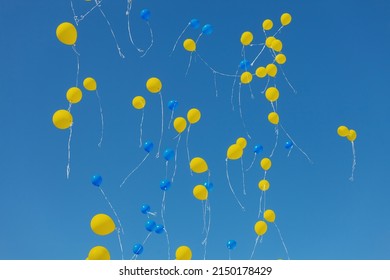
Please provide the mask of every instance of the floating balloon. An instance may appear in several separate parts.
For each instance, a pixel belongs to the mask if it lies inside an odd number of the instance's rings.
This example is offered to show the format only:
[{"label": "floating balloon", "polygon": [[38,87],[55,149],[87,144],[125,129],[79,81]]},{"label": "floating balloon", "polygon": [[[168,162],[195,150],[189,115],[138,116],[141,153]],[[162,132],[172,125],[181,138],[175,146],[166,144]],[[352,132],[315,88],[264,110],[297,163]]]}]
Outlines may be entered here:
[{"label": "floating balloon", "polygon": [[198,173],[203,173],[207,171],[208,170],[208,166],[206,162],[203,158],[199,157],[194,157],[190,162],[190,168],[193,172]]},{"label": "floating balloon", "polygon": [[165,179],[161,181],[160,184],[160,189],[164,191],[165,191],[169,190],[171,186],[171,182],[169,180]]},{"label": "floating balloon", "polygon": [[270,185],[269,181],[265,179],[263,179],[259,181],[258,185],[259,189],[263,191],[267,191],[269,189]]},{"label": "floating balloon", "polygon": [[283,54],[279,53],[279,54],[275,56],[275,60],[278,64],[283,65],[281,64],[285,64],[286,60],[286,56]]},{"label": "floating balloon", "polygon": [[164,226],[159,224],[160,225],[156,225],[154,232],[155,230],[155,233],[160,234],[164,232],[165,230]]},{"label": "floating balloon", "polygon": [[255,224],[254,229],[255,231],[258,236],[264,235],[266,233],[267,229],[267,224],[263,221],[259,221]]},{"label": "floating balloon", "polygon": [[178,117],[176,118],[175,118],[174,122],[174,126],[175,130],[179,133],[181,133],[186,129],[187,125],[187,120],[182,117]]},{"label": "floating balloon", "polygon": [[208,197],[208,192],[207,188],[203,185],[198,185],[193,188],[193,194],[195,198],[202,201],[207,199]]},{"label": "floating balloon", "polygon": [[151,232],[155,230],[156,224],[153,220],[148,220],[145,224],[145,229],[150,232]]},{"label": "floating balloon", "polygon": [[285,142],[285,148],[289,150],[293,147],[293,142],[288,140],[288,141]]},{"label": "floating balloon", "polygon": [[253,34],[251,32],[247,31],[245,32],[243,32],[240,39],[241,43],[245,46],[249,45],[253,40]]},{"label": "floating balloon", "polygon": [[138,243],[136,243],[135,245],[134,243],[132,250],[135,255],[139,255],[142,254],[143,250],[144,250],[143,245],[142,245]]},{"label": "floating balloon", "polygon": [[76,43],[77,37],[77,31],[74,25],[68,22],[64,22],[59,25],[58,26],[56,30],[56,35],[59,41],[62,43],[66,45],[73,45]]},{"label": "floating balloon", "polygon": [[270,209],[269,209],[265,211],[263,215],[264,219],[268,222],[273,223],[275,221],[276,217],[276,215],[274,211]]},{"label": "floating balloon", "polygon": [[255,145],[253,150],[255,154],[258,154],[263,151],[263,146],[261,145]]},{"label": "floating balloon", "polygon": [[247,140],[243,137],[241,137],[236,140],[236,144],[238,145],[243,149],[245,149],[247,145]]},{"label": "floating balloon", "polygon": [[257,77],[262,78],[263,78],[267,75],[267,71],[265,67],[259,67],[257,68],[255,73]]},{"label": "floating balloon", "polygon": [[206,35],[210,35],[213,31],[213,26],[209,24],[207,24],[203,26],[202,29],[202,33]]},{"label": "floating balloon", "polygon": [[349,129],[345,126],[339,126],[337,130],[338,135],[342,137],[346,137],[349,133]]},{"label": "floating balloon", "polygon": [[94,175],[93,175],[91,179],[91,183],[95,186],[100,187],[100,186],[102,183],[102,176],[98,174]]},{"label": "floating balloon", "polygon": [[347,136],[346,136],[348,140],[352,142],[356,140],[357,136],[357,134],[355,130],[351,129],[350,129]]},{"label": "floating balloon", "polygon": [[77,87],[73,87],[67,90],[66,97],[69,102],[73,104],[75,104],[81,101],[82,97],[82,91]]},{"label": "floating balloon", "polygon": [[190,124],[194,124],[198,122],[199,121],[201,117],[201,113],[198,109],[194,108],[193,108],[189,110],[187,114],[187,118]]},{"label": "floating balloon", "polygon": [[269,76],[271,77],[275,77],[277,73],[277,68],[275,64],[268,64],[266,67],[266,71]]},{"label": "floating balloon", "polygon": [[214,186],[215,185],[211,182],[206,182],[203,184],[209,192],[213,190]]},{"label": "floating balloon", "polygon": [[52,121],[55,127],[59,129],[66,129],[72,126],[73,122],[73,118],[70,112],[66,110],[62,109],[61,110],[57,110],[53,115],[52,117]]},{"label": "floating balloon", "polygon": [[193,29],[196,29],[200,27],[200,23],[198,19],[191,19],[191,22],[190,20],[189,24]]},{"label": "floating balloon", "polygon": [[279,96],[279,92],[277,88],[275,87],[270,87],[266,90],[265,95],[267,100],[271,102],[274,102],[278,100]]},{"label": "floating balloon", "polygon": [[283,46],[282,42],[280,41],[282,40],[276,39],[274,40],[273,41],[271,45],[271,47],[274,51],[279,52],[282,50]]},{"label": "floating balloon", "polygon": [[152,150],[154,146],[153,142],[151,141],[146,141],[143,146],[143,149],[148,153],[150,153]]},{"label": "floating balloon", "polygon": [[101,236],[107,235],[111,233],[116,229],[115,224],[111,217],[105,214],[97,214],[91,219],[90,226],[93,232],[98,235],[103,235]]},{"label": "floating balloon", "polygon": [[88,255],[87,260],[110,260],[110,254],[108,250],[105,247],[101,246],[95,246],[90,250]]},{"label": "floating balloon", "polygon": [[266,38],[265,44],[268,48],[272,48],[272,44],[275,39],[276,41],[276,38],[272,36],[270,36]]},{"label": "floating balloon", "polygon": [[146,214],[148,214],[149,213],[151,208],[150,207],[148,204],[143,204],[141,207],[141,213]]},{"label": "floating balloon", "polygon": [[244,60],[241,61],[239,65],[239,66],[242,70],[246,70],[250,68],[251,64],[250,66],[250,61],[244,59]]},{"label": "floating balloon", "polygon": [[84,88],[89,91],[93,91],[97,89],[97,84],[94,78],[90,77],[88,77],[84,79],[83,84]]},{"label": "floating balloon", "polygon": [[146,86],[147,90],[152,93],[158,93],[160,92],[162,88],[162,84],[160,80],[158,78],[154,77],[147,79]]},{"label": "floating balloon", "polygon": [[186,51],[192,52],[196,50],[196,42],[192,39],[187,39],[183,42],[183,46]]},{"label": "floating balloon", "polygon": [[260,165],[262,169],[266,171],[270,169],[272,165],[272,163],[270,159],[268,158],[264,158],[260,161]]},{"label": "floating balloon", "polygon": [[280,20],[282,25],[285,26],[289,24],[290,24],[290,23],[292,19],[291,15],[288,13],[283,13],[281,16]]},{"label": "floating balloon", "polygon": [[228,240],[226,245],[229,250],[232,250],[236,248],[237,244],[238,243],[234,240]]},{"label": "floating balloon", "polygon": [[144,97],[140,96],[135,96],[137,97],[134,97],[132,101],[132,105],[134,108],[139,110],[144,108],[146,104],[146,101]]},{"label": "floating balloon", "polygon": [[173,111],[174,110],[176,109],[178,105],[178,101],[174,100],[170,100],[168,103],[168,106],[169,110]]},{"label": "floating balloon", "polygon": [[241,146],[237,144],[234,144],[230,146],[227,151],[227,158],[231,160],[236,160],[242,157],[243,153],[243,148],[241,148]]},{"label": "floating balloon", "polygon": [[191,260],[192,258],[192,253],[191,249],[187,246],[181,246],[177,248],[176,253],[176,260]]},{"label": "floating balloon", "polygon": [[146,9],[142,9],[144,10],[141,10],[140,15],[143,20],[148,21],[150,19],[151,15],[151,14],[150,10]]},{"label": "floating balloon", "polygon": [[247,71],[245,72],[243,72],[240,77],[240,79],[241,83],[245,84],[249,84],[252,80],[252,78],[253,78],[251,73]]},{"label": "floating balloon", "polygon": [[267,31],[271,29],[272,29],[273,25],[273,24],[272,20],[268,19],[267,19],[263,21],[262,25],[263,29]]},{"label": "floating balloon", "polygon": [[173,150],[169,148],[168,148],[164,151],[163,156],[166,161],[167,161],[171,160],[174,156],[175,154],[174,150]]},{"label": "floating balloon", "polygon": [[270,114],[269,112],[268,119],[271,124],[277,125],[279,122],[279,115],[275,112],[271,112]]}]

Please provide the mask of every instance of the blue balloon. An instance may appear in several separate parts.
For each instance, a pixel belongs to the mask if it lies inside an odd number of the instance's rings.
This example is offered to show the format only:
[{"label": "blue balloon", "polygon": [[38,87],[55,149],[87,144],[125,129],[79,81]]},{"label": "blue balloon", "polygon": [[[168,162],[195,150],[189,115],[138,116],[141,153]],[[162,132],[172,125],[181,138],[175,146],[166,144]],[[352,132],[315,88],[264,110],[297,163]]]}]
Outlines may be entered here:
[{"label": "blue balloon", "polygon": [[246,70],[250,68],[250,66],[251,66],[249,61],[244,59],[244,60],[241,61],[239,66],[242,70]]},{"label": "blue balloon", "polygon": [[148,214],[146,213],[150,212],[150,206],[147,204],[143,204],[141,207],[141,212],[144,214]]},{"label": "blue balloon", "polygon": [[168,102],[168,107],[171,111],[176,109],[178,105],[178,101],[174,100],[172,100]]},{"label": "blue balloon", "polygon": [[212,191],[214,187],[213,183],[211,182],[206,182],[202,185],[204,185],[208,191]]},{"label": "blue balloon", "polygon": [[100,175],[96,174],[97,175],[93,175],[91,179],[92,184],[95,186],[100,187],[100,186],[102,182],[102,177]]},{"label": "blue balloon", "polygon": [[191,27],[195,29],[199,28],[200,24],[199,20],[197,19],[191,19],[191,21],[189,23]]},{"label": "blue balloon", "polygon": [[290,149],[294,146],[293,145],[292,141],[288,141],[290,140],[286,141],[285,146],[286,149]]},{"label": "blue balloon", "polygon": [[263,146],[261,145],[255,145],[254,148],[254,153],[257,154],[258,154],[263,151]]},{"label": "blue balloon", "polygon": [[164,231],[164,226],[159,224],[160,225],[156,225],[155,230],[156,233],[159,234],[163,233]]},{"label": "blue balloon", "polygon": [[235,248],[237,245],[236,241],[234,240],[228,240],[226,245],[229,250],[231,250],[235,249]]},{"label": "blue balloon", "polygon": [[165,160],[167,161],[171,160],[174,156],[174,154],[175,154],[173,150],[169,148],[168,148],[164,151],[163,155]]},{"label": "blue balloon", "polygon": [[143,246],[141,244],[137,243],[133,246],[132,252],[133,251],[134,254],[139,255],[143,252]]},{"label": "blue balloon", "polygon": [[145,224],[145,229],[150,232],[151,232],[155,229],[156,225],[156,223],[152,220],[148,220]]},{"label": "blue balloon", "polygon": [[171,182],[167,179],[165,179],[160,182],[160,186],[161,190],[164,190],[165,191],[169,189],[171,185]]},{"label": "blue balloon", "polygon": [[210,35],[213,31],[213,26],[209,24],[207,24],[203,26],[202,29],[202,33],[208,35]]},{"label": "blue balloon", "polygon": [[151,14],[150,10],[146,9],[143,9],[140,13],[141,18],[146,21],[148,21],[150,18]]},{"label": "blue balloon", "polygon": [[143,146],[144,150],[149,153],[152,151],[154,145],[152,141],[146,141]]}]

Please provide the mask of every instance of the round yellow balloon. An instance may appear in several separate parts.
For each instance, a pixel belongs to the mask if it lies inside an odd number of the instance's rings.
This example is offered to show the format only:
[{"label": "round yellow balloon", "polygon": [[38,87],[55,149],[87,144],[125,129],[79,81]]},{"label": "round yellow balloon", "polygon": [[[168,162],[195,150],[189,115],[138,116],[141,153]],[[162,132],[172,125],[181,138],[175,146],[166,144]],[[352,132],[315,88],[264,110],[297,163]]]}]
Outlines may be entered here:
[{"label": "round yellow balloon", "polygon": [[357,134],[355,130],[351,129],[350,131],[349,129],[349,132],[347,136],[346,136],[348,140],[352,142],[355,141],[356,137],[357,139]]},{"label": "round yellow balloon", "polygon": [[274,211],[270,209],[269,209],[265,211],[264,210],[263,216],[266,221],[269,222],[273,223],[275,221],[276,217],[276,215]]},{"label": "round yellow balloon", "polygon": [[59,41],[62,43],[66,45],[73,45],[76,43],[77,37],[77,31],[74,25],[68,22],[64,22],[59,25],[58,26],[56,30],[56,35]]},{"label": "round yellow balloon", "polygon": [[247,145],[247,141],[244,137],[240,137],[236,140],[236,144],[237,144],[243,149],[245,149]]},{"label": "round yellow balloon", "polygon": [[158,78],[154,77],[147,79],[146,86],[147,90],[152,93],[156,93],[160,92],[162,88],[162,84],[160,80]]},{"label": "round yellow balloon", "polygon": [[194,108],[193,108],[189,110],[187,114],[187,118],[190,123],[193,124],[197,123],[200,119],[201,117],[201,113],[198,109]]},{"label": "round yellow balloon", "polygon": [[115,224],[111,217],[105,214],[97,214],[91,219],[90,226],[92,230],[95,234],[103,236],[112,233],[115,229]]},{"label": "round yellow balloon", "polygon": [[101,246],[94,246],[90,251],[88,255],[87,260],[110,260],[110,254],[108,250],[105,247]]},{"label": "round yellow balloon", "polygon": [[144,108],[146,104],[146,99],[145,101],[144,97],[140,96],[135,96],[137,97],[134,97],[132,101],[132,105],[134,108],[140,110],[138,109],[142,109]]},{"label": "round yellow balloon", "polygon": [[234,144],[230,146],[227,151],[227,158],[231,160],[236,160],[242,157],[243,153],[243,148],[241,148],[241,146],[237,144]]},{"label": "round yellow balloon", "polygon": [[270,185],[269,181],[265,179],[263,179],[259,181],[258,185],[259,189],[263,191],[267,191],[269,189]]},{"label": "round yellow balloon", "polygon": [[254,229],[256,233],[256,234],[260,236],[265,234],[267,230],[267,226],[266,222],[259,220],[261,221],[256,222],[255,227],[254,225]]},{"label": "round yellow balloon", "polygon": [[186,51],[192,52],[196,50],[196,42],[192,39],[187,39],[183,42],[183,46]]},{"label": "round yellow balloon", "polygon": [[285,55],[280,53],[281,54],[279,54],[275,56],[275,61],[279,64],[285,64],[286,60],[286,56]]},{"label": "round yellow balloon", "polygon": [[277,125],[279,122],[279,115],[275,112],[271,112],[270,114],[269,112],[268,119],[271,124]]},{"label": "round yellow balloon", "polygon": [[252,74],[250,72],[246,71],[242,73],[240,78],[241,82],[241,83],[245,84],[249,84],[252,80]]},{"label": "round yellow balloon", "polygon": [[270,159],[268,158],[264,158],[260,161],[260,165],[262,169],[266,171],[270,169],[272,165],[272,163]]},{"label": "round yellow balloon", "polygon": [[61,110],[57,110],[53,115],[52,117],[52,121],[55,127],[59,129],[66,129],[73,125],[73,118],[70,112],[66,110],[62,109]]},{"label": "round yellow balloon", "polygon": [[270,36],[266,38],[265,45],[269,48],[273,47],[272,46],[273,41],[277,39],[276,38],[272,36]]},{"label": "round yellow balloon", "polygon": [[282,41],[278,39],[276,39],[272,42],[271,47],[274,51],[279,52],[282,50],[283,46]]},{"label": "round yellow balloon", "polygon": [[190,168],[193,172],[198,173],[202,173],[207,171],[208,170],[208,166],[206,162],[203,158],[199,157],[194,157],[190,162]]},{"label": "round yellow balloon", "polygon": [[243,32],[240,39],[241,43],[245,46],[249,45],[253,40],[253,34],[251,32],[247,31],[245,32]]},{"label": "round yellow balloon", "polygon": [[202,201],[207,199],[208,197],[208,192],[207,188],[203,185],[198,185],[193,188],[193,194],[195,198]]},{"label": "round yellow balloon", "polygon": [[94,78],[90,77],[88,77],[84,79],[83,84],[84,88],[89,91],[93,91],[97,89],[97,84]]},{"label": "round yellow balloon", "polygon": [[346,137],[349,133],[349,129],[345,126],[339,126],[337,130],[338,135],[342,137]]},{"label": "round yellow balloon", "polygon": [[176,255],[176,260],[191,260],[192,258],[192,253],[191,249],[187,246],[183,246],[185,245],[178,247],[176,250],[175,257]]},{"label": "round yellow balloon", "polygon": [[292,18],[290,14],[288,13],[283,13],[281,16],[280,20],[282,25],[285,26],[291,23]]},{"label": "round yellow balloon", "polygon": [[266,67],[266,71],[269,76],[274,77],[276,76],[277,72],[277,68],[275,64],[268,64]]},{"label": "round yellow balloon", "polygon": [[82,91],[77,87],[73,87],[67,90],[66,97],[69,102],[73,104],[75,104],[81,101],[82,97]]},{"label": "round yellow balloon", "polygon": [[272,20],[268,19],[267,19],[263,21],[262,26],[264,30],[268,30],[272,29],[273,25],[273,24]]},{"label": "round yellow balloon", "polygon": [[175,118],[173,125],[175,129],[178,133],[181,133],[186,129],[187,123],[186,119],[182,117],[179,117]]},{"label": "round yellow balloon", "polygon": [[271,87],[267,88],[267,89],[265,93],[266,99],[271,102],[274,102],[278,100],[279,96],[279,92],[277,88],[275,87]]},{"label": "round yellow balloon", "polygon": [[266,68],[261,66],[262,67],[259,67],[257,68],[255,73],[257,77],[262,78],[264,78],[267,74]]}]

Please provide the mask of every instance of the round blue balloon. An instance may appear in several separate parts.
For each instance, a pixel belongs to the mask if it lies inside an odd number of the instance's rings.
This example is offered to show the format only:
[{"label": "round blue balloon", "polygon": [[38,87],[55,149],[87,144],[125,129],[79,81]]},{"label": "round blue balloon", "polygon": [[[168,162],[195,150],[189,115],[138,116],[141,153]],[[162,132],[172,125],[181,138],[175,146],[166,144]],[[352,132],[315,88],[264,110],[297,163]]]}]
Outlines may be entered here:
[{"label": "round blue balloon", "polygon": [[254,153],[257,154],[258,154],[263,151],[263,146],[261,145],[255,145],[254,148]]},{"label": "round blue balloon", "polygon": [[208,191],[212,191],[214,187],[213,183],[211,182],[206,182],[202,185],[204,185]]},{"label": "round blue balloon", "polygon": [[161,190],[165,191],[169,189],[171,185],[171,182],[167,179],[165,179],[160,182],[160,186]]},{"label": "round blue balloon", "polygon": [[141,212],[144,214],[146,214],[151,211],[149,210],[151,209],[149,205],[147,204],[143,204],[141,207]]},{"label": "round blue balloon", "polygon": [[164,231],[164,226],[160,224],[158,225],[156,225],[155,230],[156,233],[159,234],[163,233]]},{"label": "round blue balloon", "polygon": [[139,255],[143,252],[143,246],[141,244],[137,243],[133,246],[132,252],[133,251],[134,254]]},{"label": "round blue balloon", "polygon": [[175,154],[173,150],[169,148],[168,148],[164,151],[163,156],[166,161],[167,161],[171,160],[174,156],[174,154]]},{"label": "round blue balloon", "polygon": [[237,244],[235,240],[228,240],[226,245],[229,250],[232,250],[236,248]]},{"label": "round blue balloon", "polygon": [[202,29],[202,33],[208,35],[210,35],[213,31],[213,26],[209,24],[207,24],[203,26]]},{"label": "round blue balloon", "polygon": [[143,9],[140,13],[141,18],[146,21],[148,21],[150,18],[151,14],[150,10],[146,9]]},{"label": "round blue balloon", "polygon": [[191,21],[189,23],[191,27],[195,29],[199,28],[200,24],[199,20],[197,19],[191,19]]},{"label": "round blue balloon", "polygon": [[285,147],[286,149],[290,149],[294,146],[293,145],[292,141],[289,141],[289,140],[285,142]]},{"label": "round blue balloon", "polygon": [[152,151],[154,145],[152,141],[146,141],[143,146],[144,150],[149,153]]},{"label": "round blue balloon", "polygon": [[100,187],[100,186],[102,183],[102,177],[100,175],[96,174],[97,175],[93,175],[91,179],[92,184],[95,186]]},{"label": "round blue balloon", "polygon": [[145,229],[150,232],[151,232],[155,229],[156,225],[156,223],[152,220],[148,220],[145,224]]},{"label": "round blue balloon", "polygon": [[178,101],[174,100],[172,100],[168,102],[168,107],[171,111],[176,109],[178,105]]},{"label": "round blue balloon", "polygon": [[249,61],[244,59],[244,60],[241,61],[239,66],[242,70],[246,70],[250,68],[250,66],[251,66]]}]

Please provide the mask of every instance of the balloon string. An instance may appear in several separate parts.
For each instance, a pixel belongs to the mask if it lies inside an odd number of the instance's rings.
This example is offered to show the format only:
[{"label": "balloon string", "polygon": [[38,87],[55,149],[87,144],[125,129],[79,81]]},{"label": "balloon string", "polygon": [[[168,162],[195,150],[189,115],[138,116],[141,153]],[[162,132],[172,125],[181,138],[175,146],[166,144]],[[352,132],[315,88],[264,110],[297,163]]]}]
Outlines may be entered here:
[{"label": "balloon string", "polygon": [[255,243],[250,257],[250,261],[252,259],[255,252],[255,250],[257,246],[257,244],[260,238],[260,243],[262,243],[263,236],[261,236],[261,240],[259,235],[258,235],[255,241]]},{"label": "balloon string", "polygon": [[[191,125],[191,122],[189,126],[188,126],[186,138],[186,148],[187,152],[188,164],[190,164],[190,157],[189,146],[188,141],[189,143],[189,137]],[[191,176],[193,176],[193,173],[191,169],[190,170]]]},{"label": "balloon string", "polygon": [[300,151],[304,156],[305,154],[305,156],[310,163],[313,164],[313,162],[307,154],[298,146],[292,138],[287,132],[284,128],[282,124],[280,124],[280,126],[289,139],[290,139],[294,146],[296,146]]},{"label": "balloon string", "polygon": [[149,215],[155,216],[158,214],[155,212],[149,212],[148,210],[147,215],[148,219],[149,217]]},{"label": "balloon string", "polygon": [[285,250],[288,260],[290,260],[289,254],[283,238],[279,228],[275,222],[274,224],[277,230],[283,246]]},{"label": "balloon string", "polygon": [[237,77],[237,74],[234,75],[230,74],[223,73],[216,70],[207,63],[200,55],[196,50],[195,53],[208,68],[213,72],[222,76],[229,77]]},{"label": "balloon string", "polygon": [[292,85],[288,79],[284,71],[282,66],[280,64],[279,66],[280,68],[285,79],[285,80],[289,86],[293,91],[294,94],[297,94],[297,91],[296,90]]},{"label": "balloon string", "polygon": [[263,195],[265,192],[266,191],[261,191],[259,202],[259,205],[258,218],[260,218],[262,211],[262,207],[261,209]]},{"label": "balloon string", "polygon": [[174,109],[172,109],[172,110],[169,123],[168,128],[169,129],[170,129],[173,119],[174,113]]},{"label": "balloon string", "polygon": [[130,176],[142,165],[149,155],[149,153],[147,153],[143,160],[131,171],[123,181],[120,186],[120,188],[121,188]]},{"label": "balloon string", "polygon": [[171,180],[172,182],[173,183],[175,175],[176,175],[177,166],[177,162],[178,148],[180,141],[182,133],[181,135],[181,133],[177,135],[179,136],[176,146],[175,151],[175,161],[174,172]]},{"label": "balloon string", "polygon": [[354,141],[351,141],[352,147],[353,161],[352,166],[352,170],[351,177],[348,179],[351,181],[355,180],[354,179],[354,173],[356,165],[356,154],[355,150]]},{"label": "balloon string", "polygon": [[76,87],[78,87],[79,74],[80,68],[80,61],[79,56],[81,55],[77,52],[75,44],[74,46],[73,44],[72,48],[76,56],[77,62],[76,78]]},{"label": "balloon string", "polygon": [[145,239],[144,240],[142,244],[142,245],[146,245],[145,244],[148,240],[152,233],[153,232],[149,232]]},{"label": "balloon string", "polygon": [[68,149],[68,153],[67,170],[66,168],[67,175],[67,179],[69,179],[70,171],[71,167],[70,169],[71,153],[71,142],[73,126],[73,122],[69,128],[69,132],[68,145],[67,144]]},{"label": "balloon string", "polygon": [[124,234],[125,233],[120,220],[118,215],[108,198],[105,193],[101,187],[99,187],[100,190],[103,196],[109,205],[113,212],[118,222],[119,226],[122,230],[122,234]]},{"label": "balloon string", "polygon": [[217,72],[213,71],[214,81],[214,85],[216,93],[216,97],[218,97],[218,93],[217,82],[217,78],[216,73]]},{"label": "balloon string", "polygon": [[241,85],[243,84],[239,83],[239,91],[238,95],[239,94],[238,98],[239,102],[239,110],[240,116],[242,123],[243,127],[248,138],[251,139],[251,137],[248,132],[243,116],[242,112],[241,99]]},{"label": "balloon string", "polygon": [[122,258],[122,260],[124,260],[123,249],[122,243],[120,235],[120,228],[117,228],[117,234],[120,247]]},{"label": "balloon string", "polygon": [[228,158],[225,159],[226,169],[226,174],[229,186],[231,191],[237,202],[240,206],[243,211],[245,211],[245,208],[244,207],[239,200],[236,195],[231,184],[231,183],[228,170]]},{"label": "balloon string", "polygon": [[200,33],[197,38],[195,42],[195,44],[197,44],[203,33]]},{"label": "balloon string", "polygon": [[260,51],[253,61],[252,60],[251,66],[255,65],[254,64],[263,52],[266,46],[264,44],[262,48]]},{"label": "balloon string", "polygon": [[168,261],[170,258],[170,244],[168,232],[166,228],[165,217],[164,218],[166,203],[166,191],[163,191],[163,195],[161,207],[161,216],[164,228],[164,230],[166,234],[167,243],[168,249]]},{"label": "balloon string", "polygon": [[275,143],[271,153],[269,157],[271,158],[272,157],[274,153],[278,143],[279,133],[278,125],[276,125],[274,129],[275,131]]},{"label": "balloon string", "polygon": [[204,261],[206,258],[207,249],[208,237],[211,226],[211,209],[210,204],[207,198],[205,205],[205,218],[206,220],[206,215],[208,210],[208,223],[206,231],[205,239],[202,241],[202,245],[204,245]]},{"label": "balloon string", "polygon": [[279,33],[280,33],[282,29],[284,26],[283,25],[273,34],[273,38],[274,37]]},{"label": "balloon string", "polygon": [[231,260],[231,250],[229,250],[229,260]]},{"label": "balloon string", "polygon": [[148,47],[145,51],[141,56],[141,58],[144,57],[151,48],[153,45],[154,41],[154,37],[152,29],[150,24],[148,20],[147,23],[147,24],[149,28],[150,35],[151,41]]},{"label": "balloon string", "polygon": [[234,111],[235,110],[234,105],[233,99],[234,97],[234,89],[237,79],[237,74],[238,76],[239,67],[236,71],[235,76],[233,82],[231,93],[231,101],[232,111]]},{"label": "balloon string", "polygon": [[163,102],[163,98],[161,92],[159,92],[160,99],[161,115],[161,132],[159,142],[158,150],[156,156],[156,158],[159,158],[160,154],[161,144],[163,136],[163,131],[164,133],[163,127],[164,123],[164,119]]},{"label": "balloon string", "polygon": [[77,26],[80,21],[81,21],[91,12],[97,7],[101,5],[102,0],[98,0],[98,1],[95,0],[95,5],[88,11],[83,15],[80,15],[80,17],[77,16],[75,12],[75,10],[73,6],[73,2],[71,0],[71,6],[74,17],[74,19]]},{"label": "balloon string", "polygon": [[243,160],[241,156],[241,166],[242,176],[243,190],[243,194],[246,195],[246,189],[245,180],[244,167]]},{"label": "balloon string", "polygon": [[133,40],[131,31],[130,22],[130,13],[132,6],[132,0],[128,0],[127,8],[126,12],[127,20],[127,25],[128,33],[130,41],[135,48],[136,48],[138,52],[143,52],[145,51],[141,49],[136,46]]},{"label": "balloon string", "polygon": [[189,59],[188,65],[186,70],[185,77],[187,76],[191,65],[193,52],[191,52]]},{"label": "balloon string", "polygon": [[165,174],[166,172],[165,178],[168,178],[168,159],[166,162],[166,169],[165,167],[166,171]]},{"label": "balloon string", "polygon": [[268,86],[270,81],[270,77],[268,77],[267,80],[266,84],[263,91],[260,93],[264,94]]},{"label": "balloon string", "polygon": [[294,146],[292,146],[289,150],[287,157],[289,157]]},{"label": "balloon string", "polygon": [[100,140],[98,144],[99,149],[100,148],[103,140],[104,132],[104,123],[103,112],[101,103],[101,99],[99,95],[97,88],[96,90],[96,95],[98,100],[100,112],[101,120],[101,136]]},{"label": "balloon string", "polygon": [[139,143],[140,141],[139,146],[140,147],[142,147],[142,141],[143,129],[144,113],[144,109],[142,109],[142,115],[140,125],[140,134]]},{"label": "balloon string", "polygon": [[252,167],[256,159],[256,155],[257,156],[255,152],[254,155],[254,156],[252,161],[250,165],[245,171],[246,172],[248,172]]},{"label": "balloon string", "polygon": [[187,29],[190,25],[190,21],[185,28],[183,30],[177,39],[170,54],[171,57],[173,53],[174,52],[179,40],[180,40],[180,39],[184,34]]}]

